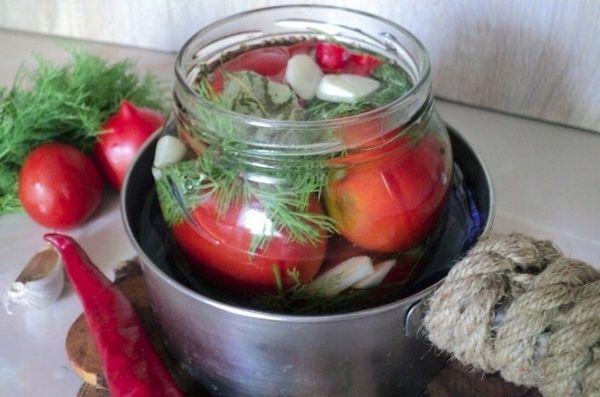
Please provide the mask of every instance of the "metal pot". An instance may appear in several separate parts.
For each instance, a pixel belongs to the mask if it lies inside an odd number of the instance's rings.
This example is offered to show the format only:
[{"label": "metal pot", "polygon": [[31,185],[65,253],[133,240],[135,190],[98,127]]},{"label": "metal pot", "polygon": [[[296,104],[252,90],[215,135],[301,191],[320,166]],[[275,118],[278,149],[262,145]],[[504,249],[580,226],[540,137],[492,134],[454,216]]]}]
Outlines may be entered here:
[{"label": "metal pot", "polygon": [[[157,255],[164,254],[160,241],[142,244],[148,229],[141,224],[145,202],[154,189],[151,168],[157,136],[144,147],[131,169],[122,191],[122,213],[128,234],[142,261],[151,302],[169,348],[191,374],[204,385],[213,396],[406,396],[419,394],[444,363],[445,358],[436,353],[419,333],[424,299],[430,295],[444,274],[439,274],[425,286],[410,296],[389,304],[365,310],[333,315],[303,316],[268,313],[235,306],[196,292],[185,286],[156,261]],[[455,160],[473,189],[474,198],[484,217],[485,230],[490,227],[493,213],[493,194],[489,176],[479,158],[456,131],[449,128]],[[449,259],[445,271],[453,261]],[[175,128],[170,124],[165,128]]]}]

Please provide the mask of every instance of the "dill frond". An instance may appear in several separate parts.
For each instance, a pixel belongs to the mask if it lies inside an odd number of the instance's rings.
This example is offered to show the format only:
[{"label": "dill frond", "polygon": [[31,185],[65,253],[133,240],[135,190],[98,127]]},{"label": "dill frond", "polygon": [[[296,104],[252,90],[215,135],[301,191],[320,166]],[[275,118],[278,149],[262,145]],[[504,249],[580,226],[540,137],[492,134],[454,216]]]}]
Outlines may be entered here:
[{"label": "dill frond", "polygon": [[373,297],[373,290],[350,290],[343,293],[332,296],[327,296],[324,292],[331,284],[337,282],[337,278],[332,278],[326,281],[328,282],[317,285],[313,283],[301,283],[300,276],[298,269],[288,269],[287,276],[292,281],[292,286],[287,289],[283,287],[282,276],[278,267],[273,265],[274,276],[277,281],[278,288],[275,293],[266,293],[255,296],[253,300],[253,304],[263,309],[280,312],[299,314],[309,314],[332,313],[353,309],[361,306],[368,305]]},{"label": "dill frond", "polygon": [[407,92],[411,87],[412,83],[407,73],[399,66],[388,61],[385,62],[375,70],[372,77],[381,82],[381,88],[353,104],[343,103],[337,103],[315,99],[309,102],[305,110],[305,116],[307,120],[325,120],[354,115],[362,113],[385,105],[399,98]]}]

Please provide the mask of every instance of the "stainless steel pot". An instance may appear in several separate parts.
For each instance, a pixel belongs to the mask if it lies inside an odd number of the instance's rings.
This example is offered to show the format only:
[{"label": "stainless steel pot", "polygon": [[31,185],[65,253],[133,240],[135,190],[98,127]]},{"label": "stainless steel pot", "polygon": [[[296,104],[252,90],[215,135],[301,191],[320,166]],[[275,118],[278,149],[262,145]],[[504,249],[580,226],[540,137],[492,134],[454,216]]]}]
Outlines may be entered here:
[{"label": "stainless steel pot", "polygon": [[[156,262],[154,249],[160,249],[160,241],[151,244],[153,254],[141,242],[147,229],[140,224],[144,203],[154,188],[151,167],[157,136],[144,147],[131,169],[122,191],[122,214],[128,234],[142,261],[152,305],[170,350],[183,364],[185,368],[215,396],[407,396],[419,394],[445,361],[419,334],[424,299],[431,294],[442,276],[411,296],[379,307],[344,314],[309,316],[275,314],[238,307],[196,292],[183,285]],[[473,189],[474,198],[484,217],[485,229],[490,228],[493,212],[493,193],[489,177],[481,161],[459,134],[450,128],[454,157]]]}]

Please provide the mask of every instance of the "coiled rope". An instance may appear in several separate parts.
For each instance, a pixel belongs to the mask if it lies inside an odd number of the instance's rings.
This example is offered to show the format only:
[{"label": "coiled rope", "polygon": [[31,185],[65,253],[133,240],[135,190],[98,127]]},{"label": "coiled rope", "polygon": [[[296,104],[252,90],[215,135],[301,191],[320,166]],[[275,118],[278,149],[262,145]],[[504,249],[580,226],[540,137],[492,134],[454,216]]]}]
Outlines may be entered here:
[{"label": "coiled rope", "polygon": [[461,362],[491,373],[499,372],[505,379],[519,385],[536,386],[545,397],[564,397],[571,396],[600,397],[600,272],[583,262],[565,257],[551,242],[537,240],[521,234],[485,235],[451,271],[429,301],[424,323],[429,338],[436,346],[450,353]]}]

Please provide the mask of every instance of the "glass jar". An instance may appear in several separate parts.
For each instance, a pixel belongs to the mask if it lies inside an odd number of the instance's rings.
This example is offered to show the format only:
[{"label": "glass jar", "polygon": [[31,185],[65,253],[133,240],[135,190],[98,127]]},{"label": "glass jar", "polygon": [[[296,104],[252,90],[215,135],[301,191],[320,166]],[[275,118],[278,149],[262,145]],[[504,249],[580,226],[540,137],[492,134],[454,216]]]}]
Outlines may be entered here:
[{"label": "glass jar", "polygon": [[[174,107],[178,138],[185,143],[187,153],[182,161],[157,167],[157,189],[162,211],[175,239],[199,278],[220,289],[244,295],[283,290],[305,284],[350,258],[368,259],[376,270],[391,259],[394,266],[386,272],[384,283],[399,284],[407,281],[414,272],[416,252],[421,253],[439,221],[451,185],[452,159],[447,131],[435,111],[430,82],[430,66],[427,53],[419,41],[402,27],[379,17],[338,7],[304,5],[275,7],[251,11],[220,20],[198,32],[186,43],[177,56]],[[326,120],[310,121],[273,120],[240,114],[223,108],[199,95],[195,86],[200,75],[225,54],[238,52],[245,48],[307,39],[326,40],[332,39],[395,61],[412,79],[412,88],[386,105],[355,115]]]}]

